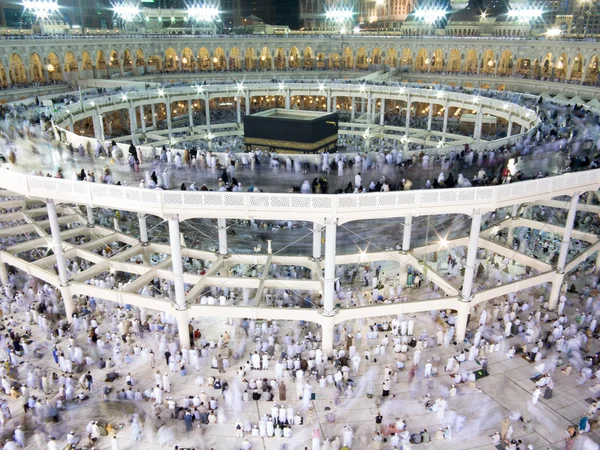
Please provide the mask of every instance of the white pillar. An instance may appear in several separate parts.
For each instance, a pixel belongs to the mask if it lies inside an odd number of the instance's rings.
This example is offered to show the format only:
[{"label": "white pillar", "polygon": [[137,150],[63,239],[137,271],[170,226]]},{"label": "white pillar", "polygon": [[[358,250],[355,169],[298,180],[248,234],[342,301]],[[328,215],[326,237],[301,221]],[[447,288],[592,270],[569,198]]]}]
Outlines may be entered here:
[{"label": "white pillar", "polygon": [[334,336],[335,320],[333,316],[329,317],[324,317],[321,321],[321,336],[322,334],[321,348],[325,355],[330,355],[333,350],[333,340]]},{"label": "white pillar", "polygon": [[355,119],[355,111],[356,107],[355,96],[351,97],[351,123],[354,123]]},{"label": "white pillar", "polygon": [[181,310],[186,310],[185,287],[183,277],[183,268],[179,224],[178,216],[174,214],[169,220],[169,234],[171,249],[172,263],[172,267],[174,279],[176,309]]},{"label": "white pillar", "polygon": [[189,126],[191,129],[194,125],[193,113],[194,113],[193,109],[193,105],[192,100],[188,100],[188,112],[189,122]]},{"label": "white pillar", "polygon": [[146,219],[146,215],[142,213],[138,213],[138,217],[139,227],[140,237],[139,239],[142,244],[143,245],[147,245],[149,241],[148,240],[147,224]]},{"label": "white pillar", "polygon": [[564,270],[565,266],[569,248],[570,240],[573,228],[576,215],[579,198],[579,193],[575,192],[572,196],[565,226],[565,229],[562,240],[556,269],[561,274]]},{"label": "white pillar", "polygon": [[432,122],[433,110],[433,103],[430,103],[429,105],[428,116],[427,127],[427,131],[431,131]]},{"label": "white pillar", "polygon": [[477,141],[481,140],[482,126],[483,118],[482,109],[483,108],[479,107],[477,112],[476,123],[475,121],[474,139],[479,140]]},{"label": "white pillar", "polygon": [[166,114],[167,118],[168,136],[170,140],[173,137],[172,128],[171,105],[170,99],[167,99],[166,104]]},{"label": "white pillar", "polygon": [[94,227],[95,221],[93,213],[93,207],[90,205],[86,205],[87,219],[88,223],[87,226],[90,227]]},{"label": "white pillar", "polygon": [[236,99],[236,111],[237,123],[240,124],[241,122],[241,98],[238,94],[235,99]]},{"label": "white pillar", "polygon": [[322,254],[322,228],[320,223],[314,222],[313,225],[313,258],[316,260],[321,258]]},{"label": "white pillar", "polygon": [[7,267],[5,263],[1,262],[0,263],[0,281],[2,284],[2,286],[7,286],[9,283],[9,279]]},{"label": "white pillar", "polygon": [[455,341],[458,343],[463,342],[465,338],[468,320],[469,315],[470,311],[470,306],[466,302],[464,306],[460,305],[457,311],[457,319],[455,323]]},{"label": "white pillar", "polygon": [[461,296],[463,301],[468,301],[471,296],[473,282],[475,274],[475,264],[478,247],[478,243],[480,232],[482,216],[480,210],[474,210],[471,223],[469,241],[463,285]]},{"label": "white pillar", "polygon": [[249,93],[246,93],[245,100],[245,106],[246,116],[249,116],[250,114],[250,98]]},{"label": "white pillar", "polygon": [[185,348],[189,349],[191,344],[190,340],[189,325],[188,311],[186,309],[182,310],[175,309],[170,313],[176,317],[178,328],[178,335],[180,340],[180,344],[181,348]]},{"label": "white pillar", "polygon": [[327,113],[331,113],[332,110],[331,105],[331,93],[330,89],[327,90],[326,103],[326,109]]},{"label": "white pillar", "polygon": [[156,130],[157,126],[156,112],[155,103],[151,104],[151,109],[152,121],[153,129]]},{"label": "white pillar", "polygon": [[381,100],[380,111],[380,126],[382,126],[384,125],[385,117],[385,100],[382,96]]},{"label": "white pillar", "polygon": [[146,131],[146,122],[144,114],[144,106],[142,105],[140,105],[139,110],[140,115],[141,129],[144,134]]},{"label": "white pillar", "polygon": [[50,225],[51,234],[53,241],[53,249],[59,274],[61,295],[62,295],[68,322],[71,323],[74,309],[72,297],[68,285],[69,278],[67,271],[66,260],[64,255],[63,244],[55,205],[52,200],[48,200],[47,205],[48,217]]},{"label": "white pillar", "polygon": [[445,143],[446,138],[448,121],[449,111],[449,103],[446,101],[444,105],[444,115],[443,122],[442,139]]},{"label": "white pillar", "polygon": [[332,101],[332,111],[335,112],[337,111],[337,96],[333,96]]},{"label": "white pillar", "polygon": [[206,94],[205,99],[205,108],[206,122],[207,132],[210,132],[211,127],[210,124],[210,111],[209,96],[210,95]]},{"label": "white pillar", "polygon": [[226,219],[222,218],[217,219],[218,230],[219,252],[220,255],[225,255],[228,253],[227,238],[227,234]]},{"label": "white pillar", "polygon": [[367,114],[366,112],[367,118],[366,117],[367,122],[367,126],[371,124],[371,114],[372,100],[372,96],[370,92],[369,92],[368,96],[367,105]]},{"label": "white pillar", "polygon": [[325,241],[325,249],[324,276],[323,280],[324,284],[323,293],[323,301],[324,315],[333,315],[335,290],[334,291],[335,277],[336,238],[337,224],[334,220],[328,219],[325,223],[325,232],[326,236]]},{"label": "white pillar", "polygon": [[137,128],[137,122],[136,111],[135,107],[130,107],[129,109],[130,129],[131,133],[131,137],[133,145],[138,145],[138,142],[136,134]]},{"label": "white pillar", "polygon": [[372,98],[372,102],[371,113],[372,117],[371,119],[371,123],[375,124],[376,122],[377,104],[377,100],[376,98]]},{"label": "white pillar", "polygon": [[512,120],[512,114],[510,114],[509,117],[507,131],[507,137],[510,137],[512,134],[513,121]]},{"label": "white pillar", "polygon": [[[402,246],[402,254],[405,255],[410,249],[411,242],[412,220],[412,216],[406,216],[404,220],[404,226]],[[408,263],[401,261],[399,271],[400,283],[402,287],[406,287],[408,271]]]},{"label": "white pillar", "polygon": [[507,232],[507,246],[511,248],[512,248],[514,237],[514,222],[517,220],[518,216],[518,212],[519,204],[514,204],[516,205],[512,205],[512,209],[511,214],[509,225]]},{"label": "white pillar", "polygon": [[406,107],[405,128],[405,133],[408,138],[410,125],[411,109],[411,100],[409,95],[407,98]]},{"label": "white pillar", "polygon": [[287,90],[286,88],[285,101],[285,108],[286,110],[290,110],[291,108],[291,103],[290,92],[289,87]]}]

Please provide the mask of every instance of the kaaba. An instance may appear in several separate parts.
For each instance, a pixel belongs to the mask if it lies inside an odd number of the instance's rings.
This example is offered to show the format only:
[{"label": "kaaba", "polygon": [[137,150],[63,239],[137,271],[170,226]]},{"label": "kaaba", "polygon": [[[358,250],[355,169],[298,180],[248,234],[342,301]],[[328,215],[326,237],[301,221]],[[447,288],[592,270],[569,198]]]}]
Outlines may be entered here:
[{"label": "kaaba", "polygon": [[273,108],[244,117],[244,141],[247,152],[256,147],[266,150],[281,153],[317,153],[336,149],[338,134],[338,114]]}]

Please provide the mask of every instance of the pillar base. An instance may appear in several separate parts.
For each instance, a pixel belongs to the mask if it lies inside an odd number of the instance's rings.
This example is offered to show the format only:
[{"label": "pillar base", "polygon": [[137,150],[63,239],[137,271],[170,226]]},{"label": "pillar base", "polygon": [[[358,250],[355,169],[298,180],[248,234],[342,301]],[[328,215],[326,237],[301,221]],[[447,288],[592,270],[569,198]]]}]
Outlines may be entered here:
[{"label": "pillar base", "polygon": [[147,247],[151,244],[149,242],[139,241],[141,246],[143,247]]},{"label": "pillar base", "polygon": [[91,223],[89,223],[85,226],[88,228],[94,228],[95,226],[95,224]]}]

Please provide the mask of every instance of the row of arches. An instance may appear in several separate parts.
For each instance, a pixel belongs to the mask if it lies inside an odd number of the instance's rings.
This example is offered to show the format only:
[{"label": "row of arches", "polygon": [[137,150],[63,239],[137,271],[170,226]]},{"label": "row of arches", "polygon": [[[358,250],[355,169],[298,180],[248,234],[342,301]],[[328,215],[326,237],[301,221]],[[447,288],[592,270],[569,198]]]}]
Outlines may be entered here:
[{"label": "row of arches", "polygon": [[310,46],[303,49],[293,47],[287,51],[281,47],[272,49],[266,46],[261,48],[248,47],[244,49],[233,47],[226,52],[221,46],[210,52],[205,46],[196,51],[186,46],[179,55],[174,48],[168,48],[164,54],[146,55],[141,48],[134,51],[127,49],[121,53],[111,49],[106,55],[102,49],[95,52],[83,51],[79,57],[71,51],[67,52],[62,60],[54,51],[42,56],[34,52],[29,56],[27,65],[19,54],[13,52],[6,67],[0,60],[0,85],[21,84],[31,81],[63,81],[65,72],[90,71],[131,71],[136,67],[143,67],[155,71],[222,71],[308,69],[350,69],[366,70],[372,65],[384,65],[422,72],[475,73],[505,75],[517,74],[527,76],[597,82],[599,58],[596,54],[586,63],[581,52],[570,58],[565,52],[557,55],[549,52],[542,58],[516,58],[510,50],[504,50],[499,54],[490,48],[481,54],[473,49],[462,52],[456,48],[445,53],[441,48],[432,51],[422,48],[415,52],[406,47],[400,54],[395,48],[382,49],[378,47],[368,52],[363,46],[355,50],[345,46],[341,52],[315,52]]}]

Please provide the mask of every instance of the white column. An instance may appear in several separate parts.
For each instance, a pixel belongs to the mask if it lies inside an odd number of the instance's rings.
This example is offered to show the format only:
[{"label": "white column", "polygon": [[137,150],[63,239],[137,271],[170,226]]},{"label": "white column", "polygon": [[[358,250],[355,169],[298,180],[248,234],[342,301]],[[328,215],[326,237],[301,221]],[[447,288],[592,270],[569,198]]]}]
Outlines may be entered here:
[{"label": "white column", "polygon": [[[411,241],[412,221],[412,216],[406,216],[404,219],[404,226],[402,246],[402,253],[405,254],[410,250]],[[402,287],[406,287],[408,271],[408,264],[403,261],[400,264],[399,277],[400,275],[400,283]]]},{"label": "white column", "polygon": [[130,125],[131,135],[133,145],[138,145],[138,142],[136,134],[137,128],[137,122],[136,111],[135,107],[130,107],[129,110]]},{"label": "white column", "polygon": [[372,117],[371,119],[371,123],[374,124],[376,123],[377,103],[377,99],[376,98],[372,98],[372,102],[371,113]]},{"label": "white column", "polygon": [[427,131],[431,131],[432,122],[433,110],[433,103],[430,103],[429,105],[428,116],[427,127]]},{"label": "white column", "polygon": [[579,200],[579,193],[575,192],[572,196],[566,221],[564,235],[561,244],[559,256],[557,264],[557,271],[561,273],[564,271],[565,266],[569,248],[570,240],[576,216],[578,202]]},{"label": "white column", "polygon": [[512,134],[513,121],[512,120],[512,114],[510,114],[509,117],[508,122],[507,133],[507,137],[510,137]]},{"label": "white column", "polygon": [[0,263],[0,281],[2,284],[2,286],[7,286],[9,283],[9,279],[7,267],[5,263],[1,262]]},{"label": "white column", "polygon": [[218,229],[219,251],[219,255],[227,255],[228,251],[227,240],[227,234],[226,219],[222,218],[218,218],[217,221]]},{"label": "white column", "polygon": [[356,107],[355,96],[351,97],[351,123],[354,123],[355,121],[355,113]]},{"label": "white column", "polygon": [[190,343],[189,325],[188,310],[179,310],[175,309],[171,312],[175,317],[177,321],[178,329],[178,335],[180,340],[180,344],[181,348],[190,348],[191,341]]},{"label": "white column", "polygon": [[171,104],[170,99],[167,99],[166,104],[166,114],[167,118],[168,136],[170,140],[173,136],[172,129],[171,106]]},{"label": "white column", "polygon": [[90,227],[94,227],[95,223],[95,219],[93,213],[93,207],[90,205],[86,205],[87,220],[88,222],[87,226]]},{"label": "white column", "polygon": [[285,101],[285,108],[286,110],[290,110],[291,108],[291,103],[290,92],[289,87],[287,90],[286,88]]},{"label": "white column", "polygon": [[144,115],[144,107],[142,104],[139,108],[140,117],[141,127],[142,132],[145,133],[146,131],[146,121]]},{"label": "white column", "polygon": [[512,206],[511,216],[508,229],[507,232],[508,232],[507,237],[507,245],[508,247],[512,248],[513,244],[514,236],[514,222],[517,220],[518,216],[518,212],[519,204],[516,204]]},{"label": "white column", "polygon": [[475,274],[475,265],[478,247],[478,243],[480,232],[482,216],[480,210],[474,210],[472,218],[470,232],[469,241],[463,285],[461,296],[463,301],[469,301],[472,291],[472,287]]},{"label": "white column", "polygon": [[407,96],[406,108],[405,125],[405,133],[408,138],[410,125],[411,109],[411,101],[410,96]]},{"label": "white column", "polygon": [[68,284],[69,279],[67,271],[66,260],[64,255],[63,244],[55,205],[52,200],[48,200],[47,205],[48,217],[50,225],[51,234],[53,241],[53,249],[56,259],[56,263],[58,270],[60,282],[60,289],[63,300],[65,306],[65,310],[68,322],[71,322],[74,310],[74,307],[72,298]]},{"label": "white column", "polygon": [[475,139],[479,141],[481,139],[482,127],[483,116],[481,107],[479,107],[477,112],[477,116],[475,124],[474,136],[474,140]]},{"label": "white column", "polygon": [[321,348],[325,355],[330,355],[333,350],[333,340],[334,336],[335,320],[333,316],[329,317],[325,317],[321,319],[321,336],[322,334]]},{"label": "white column", "polygon": [[333,315],[335,290],[334,291],[335,277],[336,238],[337,226],[336,222],[330,219],[325,222],[325,232],[326,236],[325,241],[325,249],[324,276],[323,280],[324,284],[323,293],[323,306],[325,315]]},{"label": "white column", "polygon": [[209,96],[210,95],[206,94],[205,99],[205,108],[206,122],[207,132],[210,132],[211,127],[210,126],[210,111]]},{"label": "white column", "polygon": [[382,126],[384,125],[385,117],[385,99],[383,98],[381,98],[380,113],[380,126]]},{"label": "white column", "polygon": [[147,228],[146,215],[142,213],[138,213],[138,217],[139,227],[140,237],[139,239],[143,246],[144,245],[148,245],[148,233]]},{"label": "white column", "polygon": [[241,122],[241,98],[238,94],[238,96],[236,96],[236,105],[237,123],[240,124]]},{"label": "white column", "polygon": [[191,129],[194,125],[193,113],[194,113],[193,109],[193,105],[192,100],[188,100],[188,112],[189,122],[189,126]]},{"label": "white column", "polygon": [[457,319],[455,323],[455,341],[458,343],[464,341],[467,327],[468,319],[470,312],[470,307],[468,303],[463,304],[459,306],[457,310]]},{"label": "white column", "polygon": [[331,105],[331,93],[330,89],[327,90],[326,103],[326,109],[327,113],[331,113],[332,110]]},{"label": "white column", "polygon": [[169,234],[171,249],[172,263],[172,267],[174,279],[176,309],[181,310],[186,310],[185,287],[183,277],[183,268],[181,247],[180,238],[180,233],[178,216],[174,215],[168,220],[169,228]]},{"label": "white column", "polygon": [[313,225],[313,258],[316,260],[321,258],[322,254],[322,228],[320,223],[314,222]]},{"label": "white column", "polygon": [[153,129],[156,130],[157,126],[156,112],[155,103],[151,104],[151,109],[152,121]]},{"label": "white column", "polygon": [[337,96],[333,96],[332,101],[332,111],[335,112],[337,111]]},{"label": "white column", "polygon": [[447,100],[444,105],[444,112],[442,137],[442,141],[444,141],[445,143],[447,130],[449,111],[449,104]]},{"label": "white column", "polygon": [[368,96],[367,105],[367,110],[366,114],[367,116],[366,121],[367,119],[367,125],[370,125],[371,123],[371,114],[372,100],[372,96],[370,92],[369,92]]},{"label": "white column", "polygon": [[250,114],[250,98],[249,93],[246,93],[245,100],[245,106],[246,116],[249,116]]}]

